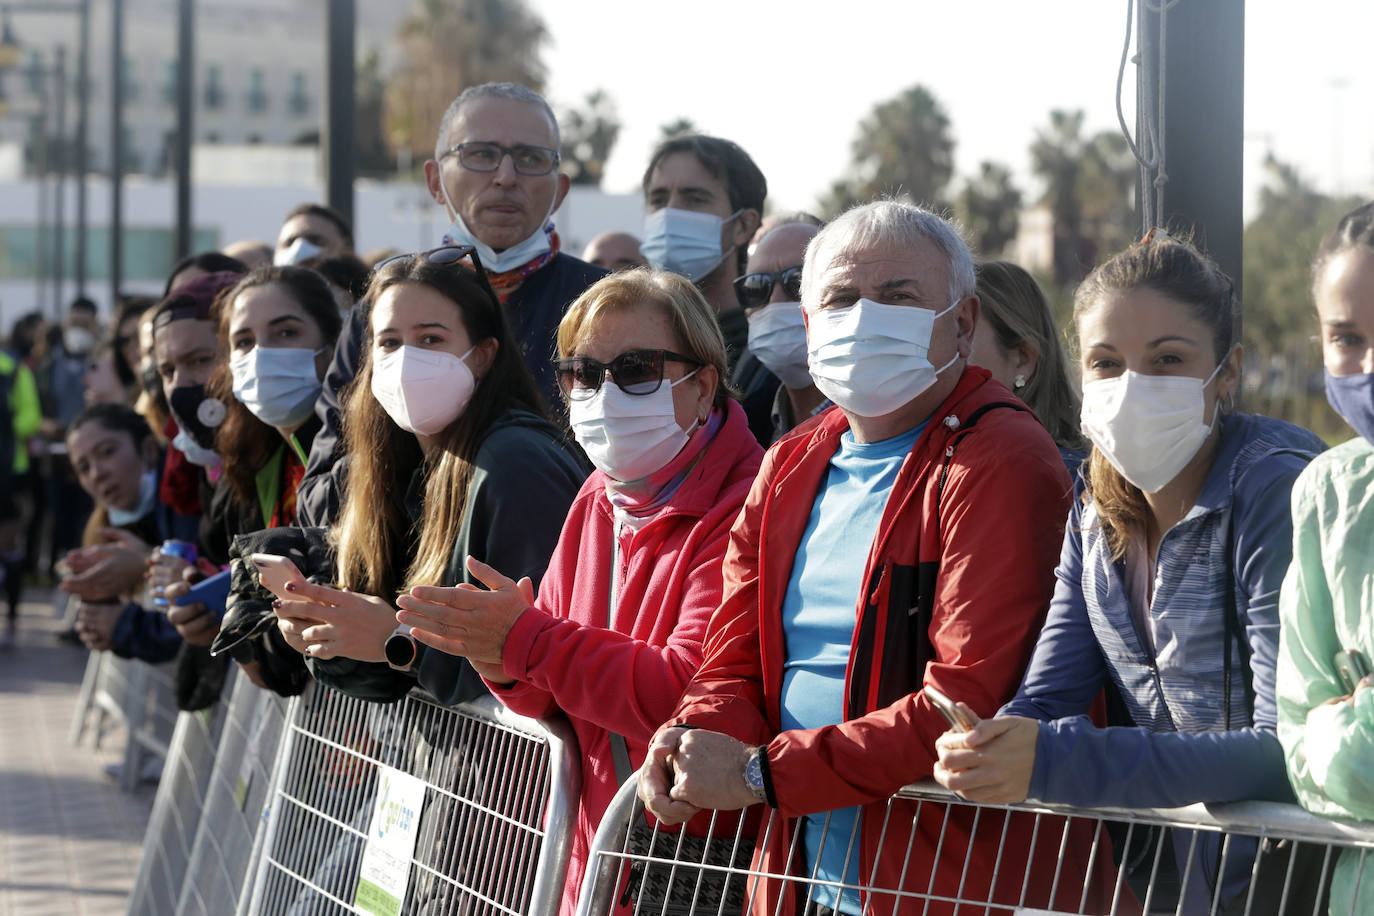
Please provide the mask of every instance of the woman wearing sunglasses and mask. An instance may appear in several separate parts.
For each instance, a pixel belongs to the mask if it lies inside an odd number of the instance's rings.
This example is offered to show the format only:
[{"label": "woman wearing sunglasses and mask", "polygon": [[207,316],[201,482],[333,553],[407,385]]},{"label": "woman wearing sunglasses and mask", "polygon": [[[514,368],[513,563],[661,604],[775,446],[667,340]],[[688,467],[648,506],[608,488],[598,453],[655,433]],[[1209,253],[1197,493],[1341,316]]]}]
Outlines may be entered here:
[{"label": "woman wearing sunglasses and mask", "polygon": [[[966,733],[947,732],[937,740],[936,780],[971,800],[995,804],[1033,799],[1076,806],[1164,807],[1254,799],[1292,801],[1275,726],[1275,662],[1278,645],[1278,593],[1293,550],[1288,494],[1299,473],[1324,446],[1317,436],[1278,420],[1227,411],[1241,384],[1241,350],[1235,336],[1235,303],[1231,280],[1208,258],[1186,243],[1155,232],[1094,270],[1075,293],[1075,318],[1083,359],[1082,427],[1093,448],[1078,480],[1050,609],[1017,695],[997,715]],[[1221,911],[1244,896],[1257,851],[1253,840],[1231,837],[1223,854],[1218,835],[1170,831],[1158,868],[1188,883],[1178,889],[1180,912],[1209,912],[1215,890]],[[1155,884],[1154,906],[1175,910],[1162,880],[1150,875],[1156,858],[1137,830],[1121,861],[1139,864],[1144,872],[1127,876],[1140,895],[1146,878]],[[1087,714],[1107,684],[1115,686],[1126,710],[1109,717],[1113,727],[1095,728]]]},{"label": "woman wearing sunglasses and mask", "polygon": [[[574,434],[596,467],[573,504],[537,599],[496,564],[468,561],[473,577],[493,591],[417,587],[399,599],[401,621],[412,626],[417,640],[468,658],[504,704],[520,714],[539,718],[562,710],[572,722],[584,758],[578,822],[560,912],[571,914],[585,867],[589,840],[621,781],[642,762],[649,738],[671,711],[682,689],[701,662],[706,621],[721,601],[722,567],[729,532],[761,463],[761,449],[750,432],[744,412],[723,384],[726,347],[710,308],[689,281],[671,273],[633,270],[601,279],[574,302],[559,326],[557,371]],[[629,765],[618,774],[617,753]]]},{"label": "woman wearing sunglasses and mask", "polygon": [[383,261],[373,276],[368,296],[371,307],[363,364],[345,399],[343,421],[349,465],[348,487],[337,524],[328,532],[336,552],[336,588],[308,584],[280,597],[279,628],[294,648],[307,655],[316,678],[351,695],[374,701],[397,701],[418,683],[445,705],[466,701],[487,692],[479,677],[464,660],[420,644],[398,625],[393,601],[400,591],[417,586],[452,586],[476,581],[464,564],[470,556],[510,570],[521,580],[541,580],[570,505],[588,473],[585,462],[563,432],[547,420],[532,379],[471,247],[455,246]]}]

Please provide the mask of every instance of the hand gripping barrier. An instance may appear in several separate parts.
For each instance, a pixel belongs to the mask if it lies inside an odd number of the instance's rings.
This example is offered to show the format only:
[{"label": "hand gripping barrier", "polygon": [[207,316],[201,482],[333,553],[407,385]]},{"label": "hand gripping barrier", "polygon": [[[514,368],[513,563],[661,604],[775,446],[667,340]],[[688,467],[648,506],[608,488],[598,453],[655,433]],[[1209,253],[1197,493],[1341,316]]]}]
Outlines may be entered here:
[{"label": "hand gripping barrier", "polygon": [[[879,866],[861,855],[861,878],[853,884],[822,880],[808,866],[794,822],[768,810],[758,836],[760,847],[783,851],[789,867],[756,858],[749,868],[693,862],[670,840],[667,855],[646,855],[627,841],[630,825],[645,818],[632,778],[621,788],[594,837],[576,916],[664,916],[687,913],[697,916],[741,916],[724,904],[701,908],[702,875],[738,876],[747,883],[744,910],[767,916],[830,916],[820,902],[860,916],[901,916],[1036,913],[1123,914],[1142,913],[1322,916],[1329,911],[1314,889],[1329,881],[1332,916],[1370,916],[1360,905],[1360,884],[1374,879],[1374,826],[1317,817],[1292,804],[1253,802],[1165,809],[1081,809],[1032,802],[1007,806],[971,804],[929,782],[905,788],[879,806],[866,806],[864,817],[879,817]],[[641,882],[654,870],[670,872],[674,896],[646,905]],[[846,856],[859,855],[857,837],[822,835],[819,844],[838,843]],[[733,826],[718,838],[727,845],[736,838]],[[812,822],[825,832],[830,818],[821,814]],[[841,889],[856,894],[840,901]]]},{"label": "hand gripping barrier", "polygon": [[379,790],[390,793],[395,770],[421,781],[424,789],[412,855],[401,866],[406,886],[391,912],[507,916],[556,916],[577,809],[578,758],[571,729],[561,722],[538,722],[515,715],[487,697],[455,707],[442,707],[418,690],[391,706],[367,703],[315,684],[292,703],[276,762],[266,827],[256,855],[251,892],[239,903],[239,914],[353,914],[365,852],[378,827],[370,823]]}]

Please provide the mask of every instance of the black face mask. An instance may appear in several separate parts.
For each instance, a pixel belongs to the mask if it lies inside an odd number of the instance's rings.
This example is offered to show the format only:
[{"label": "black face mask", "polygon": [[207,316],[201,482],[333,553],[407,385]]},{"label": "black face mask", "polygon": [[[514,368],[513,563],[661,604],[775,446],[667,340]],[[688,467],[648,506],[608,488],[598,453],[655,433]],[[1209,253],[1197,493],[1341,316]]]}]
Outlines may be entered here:
[{"label": "black face mask", "polygon": [[216,398],[206,396],[204,385],[174,387],[169,398],[171,412],[179,427],[187,432],[196,444],[207,450],[214,448],[214,430],[226,420],[227,412],[224,403]]}]

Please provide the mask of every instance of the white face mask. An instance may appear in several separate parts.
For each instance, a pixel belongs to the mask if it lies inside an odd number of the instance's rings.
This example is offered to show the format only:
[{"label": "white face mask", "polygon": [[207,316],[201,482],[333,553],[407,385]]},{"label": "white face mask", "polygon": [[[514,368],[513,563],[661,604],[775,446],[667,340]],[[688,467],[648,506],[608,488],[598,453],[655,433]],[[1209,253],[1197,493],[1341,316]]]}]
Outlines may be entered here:
[{"label": "white face mask", "polygon": [[440,432],[461,415],[473,393],[477,381],[465,362],[475,345],[460,357],[448,352],[409,346],[401,346],[375,359],[371,387],[374,396],[398,426],[413,434],[431,436]]},{"label": "white face mask", "polygon": [[892,413],[930,388],[937,381],[938,375],[960,359],[957,349],[952,359],[936,370],[928,359],[934,321],[956,308],[960,299],[939,313],[923,307],[888,305],[861,298],[852,307],[809,311],[808,354],[810,373],[820,391],[846,412],[863,417],[877,417]]},{"label": "white face mask", "polygon": [[1156,493],[1175,478],[1197,453],[1214,428],[1217,410],[1210,421],[1205,420],[1204,389],[1219,373],[1224,362],[1205,380],[1192,377],[1144,375],[1128,370],[1117,377],[1084,383],[1080,427],[1093,444],[1130,483],[1147,493]]},{"label": "white face mask", "polygon": [[806,327],[799,302],[776,302],[756,309],[748,314],[748,348],[763,365],[781,380],[784,386],[795,389],[807,388],[813,384],[808,365]]},{"label": "white face mask", "polygon": [[273,259],[274,266],[287,266],[296,265],[302,262],[322,253],[323,249],[308,240],[298,237],[285,249],[280,249],[275,252]]},{"label": "white face mask", "polygon": [[693,282],[697,282],[712,272],[733,248],[723,250],[721,241],[724,224],[744,211],[738,211],[723,219],[712,214],[665,207],[647,215],[644,224],[644,240],[639,249],[654,269],[665,270],[681,275]]},{"label": "white face mask", "polygon": [[221,463],[221,458],[215,451],[203,447],[196,442],[184,427],[179,427],[178,431],[171,444],[175,448],[182,452],[190,463],[203,467],[218,467]]},{"label": "white face mask", "polygon": [[158,484],[156,470],[149,470],[144,472],[140,480],[140,490],[138,503],[133,510],[125,510],[112,506],[106,507],[110,526],[121,526],[133,524],[152,512],[156,505]]},{"label": "white face mask", "polygon": [[652,474],[667,465],[685,446],[697,424],[686,431],[676,422],[672,389],[700,370],[694,370],[682,378],[662,385],[650,395],[631,395],[609,380],[590,398],[568,400],[570,421],[575,437],[595,466],[612,479],[622,482],[639,480]]},{"label": "white face mask", "polygon": [[498,253],[488,245],[480,240],[470,231],[453,205],[446,186],[441,180],[441,187],[449,210],[453,215],[453,220],[444,238],[456,245],[468,245],[475,249],[484,270],[490,273],[502,273],[519,267],[550,251],[551,219],[557,199],[556,195],[548,213],[538,226],[533,234],[521,242]]},{"label": "white face mask", "polygon": [[262,422],[275,427],[295,426],[307,419],[312,412],[321,387],[316,371],[315,359],[320,351],[301,348],[267,348],[256,346],[247,352],[231,359],[229,364],[235,397]]}]

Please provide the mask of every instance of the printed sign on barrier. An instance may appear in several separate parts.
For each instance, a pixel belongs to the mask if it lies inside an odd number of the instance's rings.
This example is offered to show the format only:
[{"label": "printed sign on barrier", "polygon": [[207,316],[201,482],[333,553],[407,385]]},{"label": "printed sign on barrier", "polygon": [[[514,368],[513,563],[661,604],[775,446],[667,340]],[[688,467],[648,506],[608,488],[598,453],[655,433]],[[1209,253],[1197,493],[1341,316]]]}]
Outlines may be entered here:
[{"label": "printed sign on barrier", "polygon": [[413,856],[426,789],[424,781],[394,768],[379,765],[376,799],[362,860],[354,905],[359,911],[377,916],[398,916],[406,896],[411,862]]}]

